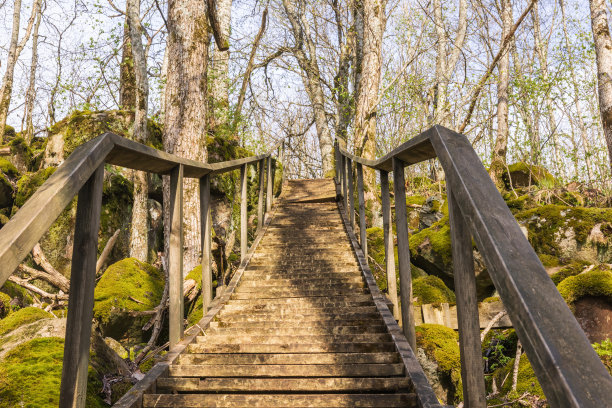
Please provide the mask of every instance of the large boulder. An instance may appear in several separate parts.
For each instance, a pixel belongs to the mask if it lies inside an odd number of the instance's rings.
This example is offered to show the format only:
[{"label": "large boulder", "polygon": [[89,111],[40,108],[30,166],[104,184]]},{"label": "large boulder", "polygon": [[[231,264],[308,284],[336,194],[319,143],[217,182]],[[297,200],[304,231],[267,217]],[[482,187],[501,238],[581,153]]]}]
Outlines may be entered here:
[{"label": "large boulder", "polygon": [[519,162],[508,166],[508,169],[502,173],[502,179],[505,185],[506,189],[525,187],[536,185],[542,187],[553,187],[556,182],[554,176],[543,167],[534,165],[530,165],[523,162]]},{"label": "large boulder", "polygon": [[141,328],[152,318],[151,311],[160,304],[165,282],[164,274],[157,268],[132,258],[127,258],[108,267],[97,284],[95,292],[94,318],[98,321],[103,337],[111,337],[119,341],[125,346],[131,346],[147,342],[150,336],[150,330],[146,332]]},{"label": "large boulder", "polygon": [[19,173],[15,166],[9,161],[6,158],[0,157],[0,227],[4,225],[8,221],[8,217],[10,216],[14,202],[17,189],[17,181],[19,178]]},{"label": "large boulder", "polygon": [[552,267],[578,259],[592,263],[612,263],[612,208],[596,208],[570,207],[558,205],[546,205],[540,207],[520,212],[515,215],[519,223],[528,230],[528,238],[531,244],[545,265]]}]

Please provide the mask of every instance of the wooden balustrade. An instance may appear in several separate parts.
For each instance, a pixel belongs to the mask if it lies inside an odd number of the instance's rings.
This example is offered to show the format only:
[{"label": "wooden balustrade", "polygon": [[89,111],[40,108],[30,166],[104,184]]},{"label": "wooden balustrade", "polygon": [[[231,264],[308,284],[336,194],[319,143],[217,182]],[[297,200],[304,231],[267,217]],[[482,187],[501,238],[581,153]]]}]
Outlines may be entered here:
[{"label": "wooden balustrade", "polygon": [[399,320],[389,184],[389,172],[393,173],[398,258],[399,263],[402,329],[412,349],[416,352],[415,330],[412,303],[409,241],[404,170],[407,166],[437,157],[445,171],[450,224],[459,335],[464,402],[467,408],[485,408],[486,402],[472,247],[473,238],[524,348],[550,405],[558,407],[606,407],[612,394],[612,379],[545,270],[487,173],[466,137],[439,126],[434,126],[377,160],[367,160],[353,155],[335,144],[335,156],[337,191],[348,219],[354,220],[351,162],[357,169],[361,246],[367,259],[365,208],[363,203],[363,165],[379,171],[380,178],[386,271],[390,299],[393,304],[393,316]]},{"label": "wooden balustrade", "polygon": [[140,144],[110,133],[106,133],[80,146],[36,192],[0,231],[0,285],[1,287],[78,192],[78,197],[69,299],[60,394],[60,407],[85,407],[85,402],[91,330],[93,313],[96,263],[104,168],[105,163],[156,173],[170,178],[170,225],[167,261],[169,285],[169,343],[171,349],[182,340],[185,325],[183,290],[183,178],[199,178],[202,258],[202,282],[203,314],[207,313],[213,299],[211,260],[211,225],[210,192],[211,177],[235,170],[240,169],[240,221],[241,261],[245,258],[248,249],[247,200],[248,165],[253,165],[259,174],[258,226],[261,226],[273,203],[275,162],[270,153],[221,163],[207,164],[181,158]]}]

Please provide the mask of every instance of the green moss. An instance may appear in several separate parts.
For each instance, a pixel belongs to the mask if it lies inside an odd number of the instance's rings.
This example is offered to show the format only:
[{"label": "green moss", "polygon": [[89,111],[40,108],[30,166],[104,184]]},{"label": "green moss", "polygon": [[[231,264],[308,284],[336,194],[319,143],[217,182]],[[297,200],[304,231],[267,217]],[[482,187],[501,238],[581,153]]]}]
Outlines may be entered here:
[{"label": "green moss", "polygon": [[577,260],[571,262],[569,265],[565,266],[551,276],[551,278],[556,286],[560,283],[565,279],[571,276],[577,275],[582,272],[587,265],[589,265],[589,262]]},{"label": "green moss", "polygon": [[19,173],[15,166],[8,160],[2,157],[0,157],[0,173],[2,173],[12,178],[17,178],[19,177]]},{"label": "green moss", "polygon": [[501,301],[499,296],[490,296],[492,297],[488,297],[482,300],[483,303],[493,303]]},{"label": "green moss", "polygon": [[15,199],[15,206],[20,207],[24,205],[25,203],[47,179],[55,172],[56,168],[54,167],[47,167],[49,168],[42,169],[36,172],[23,175],[17,183],[17,191]]},{"label": "green moss", "polygon": [[[516,187],[526,186],[532,184],[547,188],[553,187],[556,183],[556,180],[553,175],[544,168],[540,166],[530,165],[523,162],[519,162],[508,166],[507,170],[504,170],[502,174],[502,179],[505,185],[506,189],[510,189],[510,178],[512,179],[512,184]],[[510,175],[508,177],[508,171],[509,169]]]},{"label": "green moss", "polygon": [[559,291],[567,303],[571,306],[578,300],[586,296],[597,296],[606,297],[612,300],[612,271],[608,266],[601,265],[588,272],[566,278],[558,286]]},{"label": "green moss", "polygon": [[139,311],[151,310],[159,304],[164,286],[164,276],[162,272],[153,266],[139,261],[134,258],[128,258],[109,266],[98,283],[95,289],[94,317],[103,322],[108,322],[112,314],[118,311],[128,310]]},{"label": "green moss", "polygon": [[6,317],[11,311],[11,307],[10,303],[12,299],[11,298],[11,297],[4,293],[0,292],[0,319],[2,319]]},{"label": "green moss", "polygon": [[416,327],[416,334],[417,346],[423,348],[427,356],[437,362],[438,366],[438,372],[450,382],[451,388],[449,393],[450,395],[448,403],[462,401],[462,395],[461,370],[460,355],[458,341],[458,334],[452,329],[441,325],[431,324],[424,324]]},{"label": "green moss", "polygon": [[594,349],[606,367],[611,376],[612,374],[612,342],[609,338],[600,343],[594,343],[593,346]]},{"label": "green moss", "polygon": [[413,280],[413,295],[416,299],[415,304],[450,303],[456,303],[455,295],[452,290],[448,288],[440,278],[431,275],[429,276],[421,277]]},{"label": "green moss", "polygon": [[500,386],[503,381],[503,386],[499,387],[502,394],[510,394],[509,397],[514,398],[523,394],[528,393],[545,399],[544,393],[539,383],[532,367],[525,353],[523,353],[520,358],[516,391],[511,393],[512,383],[512,372],[515,359],[509,360],[507,364],[495,371],[494,376],[497,385]]},{"label": "green moss", "polygon": [[3,335],[19,327],[38,320],[46,318],[52,318],[53,315],[39,308],[33,307],[26,307],[10,314],[0,321],[0,335]]},{"label": "green moss", "polygon": [[527,227],[529,231],[529,240],[537,253],[560,258],[562,254],[557,242],[559,238],[559,232],[572,229],[575,235],[575,239],[579,245],[584,245],[591,231],[596,224],[605,222],[612,223],[612,208],[596,208],[570,207],[555,205],[545,205],[540,207],[524,211],[515,215],[516,219]]},{"label": "green moss", "polygon": [[449,220],[448,216],[444,216],[441,220],[435,223],[429,228],[423,230],[418,233],[411,236],[409,241],[411,254],[413,258],[417,256],[420,250],[421,245],[431,247],[431,252],[442,258],[441,259],[442,263],[450,269],[452,262],[452,251],[451,244]]},{"label": "green moss", "polygon": [[406,198],[406,202],[407,206],[414,205],[424,205],[426,201],[426,197],[422,195],[411,195]]},{"label": "green moss", "polygon": [[7,280],[4,284],[0,289],[0,292],[7,294],[11,299],[17,299],[19,304],[23,306],[30,304],[32,304],[33,300],[31,296],[27,290],[16,284]]},{"label": "green moss", "polygon": [[23,137],[17,137],[12,140],[9,144],[12,156],[19,156],[26,166],[29,168],[32,162],[33,156],[32,150]]},{"label": "green moss", "polygon": [[[59,394],[63,357],[64,339],[51,337],[35,339],[18,346],[7,354],[0,369],[0,408],[24,407],[35,408],[57,407],[59,403]],[[90,366],[88,376],[88,382],[86,402],[86,406],[94,408],[107,406],[98,394],[101,388],[101,382],[98,376]]]},{"label": "green moss", "polygon": [[5,138],[14,138],[16,135],[15,129],[11,126],[9,125],[5,125],[4,132],[4,134],[3,134]]}]

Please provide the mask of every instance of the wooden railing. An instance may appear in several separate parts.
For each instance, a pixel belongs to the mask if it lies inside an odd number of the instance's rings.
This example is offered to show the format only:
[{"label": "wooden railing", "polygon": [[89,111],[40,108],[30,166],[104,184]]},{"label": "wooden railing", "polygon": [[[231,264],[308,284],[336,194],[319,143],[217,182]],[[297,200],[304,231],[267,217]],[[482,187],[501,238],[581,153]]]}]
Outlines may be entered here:
[{"label": "wooden railing", "polygon": [[183,178],[199,178],[202,243],[202,286],[203,310],[205,315],[212,300],[210,194],[210,178],[229,171],[240,169],[240,225],[241,263],[248,251],[247,220],[247,165],[255,165],[259,173],[258,230],[272,205],[276,160],[271,156],[278,146],[267,154],[218,163],[208,164],[181,158],[143,145],[110,133],[106,133],[78,147],[0,231],[0,288],[74,197],[78,194],[71,276],[59,407],[84,407],[85,403],[91,329],[93,314],[96,263],[102,196],[104,165],[109,164],[170,176],[170,219],[169,250],[167,254],[169,289],[169,341],[171,350],[184,335],[183,276],[183,189]]},{"label": "wooden railing", "polygon": [[365,207],[363,181],[363,165],[377,170],[380,174],[386,268],[390,296],[397,316],[398,304],[395,283],[394,249],[389,191],[389,173],[393,171],[393,178],[400,285],[402,329],[414,351],[416,344],[413,314],[411,272],[404,167],[437,157],[445,171],[450,223],[455,290],[456,294],[464,401],[466,408],[487,407],[480,336],[472,244],[473,238],[522,344],[550,405],[554,407],[603,407],[612,404],[612,378],[596,354],[586,336],[553,283],[483,166],[478,156],[465,136],[436,125],[378,160],[368,160],[352,155],[337,145],[335,150],[336,172],[344,207],[348,210],[351,227],[355,223],[354,169],[356,173],[361,245],[367,256]]}]

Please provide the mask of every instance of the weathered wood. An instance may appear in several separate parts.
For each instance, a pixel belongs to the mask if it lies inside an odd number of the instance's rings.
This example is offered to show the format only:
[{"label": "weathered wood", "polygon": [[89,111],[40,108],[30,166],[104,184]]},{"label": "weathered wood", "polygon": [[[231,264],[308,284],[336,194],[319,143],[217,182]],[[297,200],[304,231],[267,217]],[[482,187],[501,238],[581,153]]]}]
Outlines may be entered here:
[{"label": "weathered wood", "polygon": [[204,315],[205,315],[213,299],[212,282],[211,257],[211,224],[210,201],[210,175],[207,175],[200,179],[200,208],[201,230],[202,260],[202,288],[203,310]]},{"label": "weathered wood", "polygon": [[105,134],[78,147],[70,156],[31,197],[0,231],[0,287],[5,282],[41,238],[94,172],[103,163],[106,156],[113,149],[113,142],[110,134]]},{"label": "weathered wood", "polygon": [[359,210],[360,232],[360,243],[366,259],[368,255],[367,244],[367,233],[365,205],[364,192],[363,168],[361,163],[356,163],[357,176],[358,194]]},{"label": "weathered wood", "polygon": [[461,204],[461,212],[472,234],[495,286],[506,308],[550,405],[561,407],[598,407],[612,395],[612,379],[591,346],[586,336],[546,272],[538,257],[520,229],[518,224],[489,177],[478,156],[465,136],[436,125],[427,132],[445,172],[447,185],[451,185],[454,199]]},{"label": "weathered wood", "polygon": [[91,329],[93,313],[98,233],[100,221],[104,168],[102,164],[95,171],[79,192],[75,226],[75,231],[71,269],[71,281],[62,373],[62,377],[60,389],[60,407],[85,407]]},{"label": "weathered wood", "polygon": [[272,208],[273,192],[273,184],[272,173],[273,175],[272,166],[272,157],[270,156],[266,158],[267,164],[267,174],[266,181],[267,185],[266,192],[266,219]]},{"label": "weathered wood", "polygon": [[382,210],[383,220],[385,259],[388,293],[393,305],[393,316],[399,320],[399,307],[397,293],[394,247],[393,232],[392,227],[388,172],[380,169],[381,191]]},{"label": "weathered wood", "polygon": [[168,267],[169,291],[169,340],[170,348],[172,348],[180,341],[183,336],[184,317],[183,296],[183,181],[183,166],[179,165],[170,173],[170,221]]},{"label": "weathered wood", "polygon": [[[459,205],[452,193],[452,188],[447,184],[447,196],[449,208],[453,268],[457,306],[460,348],[461,370],[465,405],[469,407],[486,408],[486,395],[482,354],[480,338],[480,329],[473,255],[471,235],[460,211]],[[445,308],[448,312],[448,303]],[[448,319],[450,325],[450,315]]]},{"label": "weathered wood", "polygon": [[245,164],[241,167],[240,178],[240,189],[241,193],[240,200],[240,225],[241,263],[245,259],[248,249],[248,231],[247,208],[247,178],[248,172],[247,165]]},{"label": "weathered wood", "polygon": [[402,328],[411,347],[416,351],[416,340],[412,299],[412,285],[409,240],[407,218],[406,197],[404,171],[404,162],[395,158],[393,160],[393,170],[395,201],[396,223],[398,255],[400,282],[401,310],[402,314]]},{"label": "weathered wood", "polygon": [[348,180],[349,176],[347,166],[349,165],[349,161],[346,156],[342,156],[342,174],[343,178],[342,185],[343,203],[348,215],[348,206],[349,202],[348,197]]},{"label": "weathered wood", "polygon": [[355,224],[355,210],[354,191],[353,172],[351,159],[347,159],[347,173],[348,191],[348,195],[349,213],[348,211],[350,225],[354,230]]},{"label": "weathered wood", "polygon": [[[415,305],[414,308],[415,323],[417,326],[423,324],[437,324],[442,325],[458,331],[457,309],[455,305],[450,305],[443,303],[441,304],[431,304]],[[485,329],[488,325],[495,317],[499,312],[506,311],[501,301],[495,302],[486,302],[478,303],[478,312],[480,329]],[[513,326],[507,314],[500,319],[496,321],[492,327],[499,328],[508,328]],[[448,306],[448,314],[443,310]]]},{"label": "weathered wood", "polygon": [[264,222],[264,214],[265,180],[265,159],[261,159],[258,164],[258,179],[259,183],[258,190],[258,200],[257,223],[257,233],[263,228]]}]

